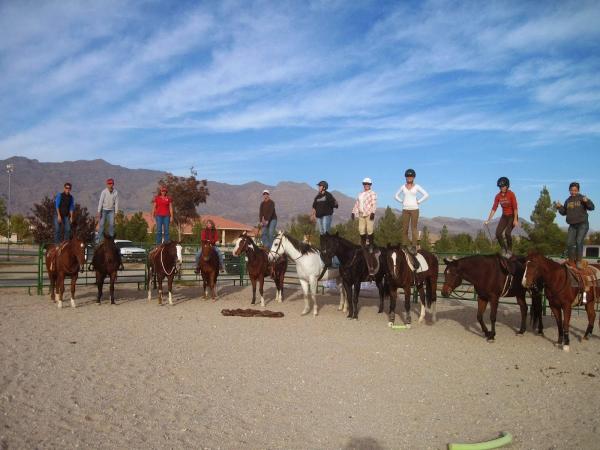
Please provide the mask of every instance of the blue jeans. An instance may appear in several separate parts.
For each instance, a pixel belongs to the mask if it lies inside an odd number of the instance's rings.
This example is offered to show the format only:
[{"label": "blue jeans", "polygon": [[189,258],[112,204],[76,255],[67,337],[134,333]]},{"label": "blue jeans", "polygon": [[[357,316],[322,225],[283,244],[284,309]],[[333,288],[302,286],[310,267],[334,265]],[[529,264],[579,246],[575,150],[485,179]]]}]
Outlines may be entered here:
[{"label": "blue jeans", "polygon": [[[213,247],[218,255],[220,267],[224,268],[224,256],[222,252],[218,246]],[[195,266],[193,267],[198,267],[198,265],[200,258],[202,254],[202,249],[200,249],[200,251],[196,253],[195,258]]]},{"label": "blue jeans", "polygon": [[69,216],[62,219],[62,223],[58,223],[58,216],[54,216],[55,243],[57,244],[61,242],[63,239],[61,239],[61,228],[64,228],[64,240],[69,240],[70,238],[71,225]]},{"label": "blue jeans", "polygon": [[567,238],[567,249],[569,258],[577,261],[582,259],[583,255],[583,248],[585,237],[589,229],[589,223],[586,221],[576,224],[572,224],[569,226]]},{"label": "blue jeans", "polygon": [[104,208],[101,212],[98,233],[96,239],[98,243],[102,240],[106,221],[108,221],[108,234],[114,238],[114,226],[115,214],[114,210],[104,210]]},{"label": "blue jeans", "polygon": [[264,247],[270,250],[275,236],[277,221],[278,220],[274,219],[267,225],[262,227],[261,241],[262,241]]},{"label": "blue jeans", "polygon": [[330,231],[331,226],[332,216],[331,215],[327,215],[319,218],[317,218],[317,222],[319,233],[322,235]]},{"label": "blue jeans", "polygon": [[169,234],[170,216],[162,216],[156,215],[156,245],[163,243],[163,228],[164,230],[164,242],[169,242]]}]

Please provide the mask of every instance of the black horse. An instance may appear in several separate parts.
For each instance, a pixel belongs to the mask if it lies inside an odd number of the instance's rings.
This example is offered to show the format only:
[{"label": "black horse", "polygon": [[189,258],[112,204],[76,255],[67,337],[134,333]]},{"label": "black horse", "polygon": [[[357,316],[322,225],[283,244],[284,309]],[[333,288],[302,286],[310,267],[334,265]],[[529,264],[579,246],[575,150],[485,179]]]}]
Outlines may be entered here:
[{"label": "black horse", "polygon": [[121,257],[119,249],[114,242],[114,238],[104,232],[104,240],[95,248],[91,264],[88,270],[94,270],[96,275],[96,283],[98,291],[97,296],[97,303],[100,304],[103,293],[103,286],[106,276],[109,276],[110,282],[110,300],[111,304],[115,304],[114,287],[117,277],[118,270],[121,265]]},{"label": "black horse", "polygon": [[[370,280],[369,270],[364,255],[364,251],[362,247],[351,242],[341,237],[337,233],[333,235],[327,233],[320,236],[321,244],[322,256],[327,265],[330,265],[334,255],[340,260],[340,272],[348,301],[348,313],[347,318],[352,319],[358,319],[358,300],[361,282]],[[386,291],[386,287],[384,283],[384,276],[386,272],[386,267],[385,248],[376,248],[373,249],[380,252],[378,259],[379,266],[373,278],[376,283],[379,293],[380,302],[379,309],[379,313],[383,312],[384,295]]]}]

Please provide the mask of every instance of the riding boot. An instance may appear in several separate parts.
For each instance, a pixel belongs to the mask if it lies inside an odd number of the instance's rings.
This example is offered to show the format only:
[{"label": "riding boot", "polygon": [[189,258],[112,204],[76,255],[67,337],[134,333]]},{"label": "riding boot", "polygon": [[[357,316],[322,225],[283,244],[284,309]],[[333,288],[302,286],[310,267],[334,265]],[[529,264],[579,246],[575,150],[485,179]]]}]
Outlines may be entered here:
[{"label": "riding boot", "polygon": [[361,242],[361,246],[365,247],[366,246],[367,236],[368,235],[361,234],[360,236]]},{"label": "riding boot", "polygon": [[370,253],[373,253],[374,245],[374,234],[369,234],[367,237],[367,241]]}]

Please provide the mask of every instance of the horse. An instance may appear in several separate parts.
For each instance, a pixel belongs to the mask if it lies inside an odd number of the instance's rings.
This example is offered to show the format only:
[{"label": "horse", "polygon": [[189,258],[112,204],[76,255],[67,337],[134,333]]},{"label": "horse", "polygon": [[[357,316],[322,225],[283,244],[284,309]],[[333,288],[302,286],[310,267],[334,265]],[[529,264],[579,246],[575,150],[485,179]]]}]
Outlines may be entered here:
[{"label": "horse", "polygon": [[150,283],[151,280],[155,290],[158,282],[158,305],[162,304],[163,293],[162,288],[163,279],[167,276],[168,286],[168,296],[169,304],[173,305],[172,298],[172,288],[173,280],[177,272],[177,268],[182,262],[182,246],[176,241],[171,241],[161,244],[155,247],[148,255],[147,271],[148,275],[147,279],[148,287],[148,301],[151,301],[151,293],[152,287]]},{"label": "horse", "polygon": [[[572,307],[581,289],[577,286],[572,286],[570,271],[565,264],[560,264],[545,257],[537,251],[530,251],[526,259],[525,268],[522,278],[522,285],[526,288],[531,287],[538,278],[542,280],[548,302],[556,321],[558,330],[558,339],[555,344],[567,352],[570,350],[569,327]],[[589,292],[585,306],[588,318],[588,325],[582,340],[587,340],[592,333],[596,315],[594,305],[598,291],[597,283]]]},{"label": "horse", "polygon": [[207,286],[210,287],[212,300],[216,302],[217,290],[217,279],[219,272],[219,259],[213,244],[207,240],[203,240],[201,248],[201,256],[198,261],[198,265],[197,269],[201,272],[203,283],[204,298],[207,299]]},{"label": "horse", "polygon": [[[499,301],[500,297],[515,297],[520,308],[521,316],[521,322],[520,327],[516,334],[522,336],[526,329],[527,304],[525,299],[527,290],[521,285],[521,279],[525,270],[525,257],[514,256],[509,259],[496,255],[473,255],[458,259],[444,259],[446,266],[444,273],[444,284],[441,291],[442,296],[447,297],[465,280],[472,284],[477,295],[478,306],[477,319],[487,340],[492,343],[495,339],[495,326]],[[532,298],[532,306],[531,310],[532,326],[538,325],[538,333],[543,336],[543,324],[541,318],[542,309],[541,286],[538,281],[531,290]],[[483,318],[488,303],[491,303],[490,319],[491,323],[491,332],[485,325]]]},{"label": "horse", "polygon": [[395,309],[397,297],[397,289],[403,288],[405,296],[405,322],[408,326],[411,322],[410,304],[411,298],[411,289],[413,285],[417,287],[421,304],[421,310],[418,322],[421,323],[425,320],[426,309],[430,309],[432,314],[432,321],[435,322],[437,318],[436,311],[436,298],[438,271],[438,261],[436,256],[429,252],[423,250],[419,250],[419,254],[423,256],[427,264],[427,270],[414,272],[407,262],[404,250],[402,246],[387,246],[386,253],[387,262],[386,267],[386,279],[388,286],[390,296],[389,325],[392,326],[395,320]]},{"label": "horse", "polygon": [[274,279],[276,287],[276,302],[283,302],[283,292],[285,272],[287,271],[287,258],[283,257],[270,261],[268,252],[256,245],[250,236],[244,231],[235,241],[233,252],[234,256],[246,255],[248,261],[247,268],[252,286],[252,299],[251,304],[255,304],[256,300],[256,288],[258,282],[261,307],[266,305],[263,295],[264,278],[269,275]]},{"label": "horse", "polygon": [[75,288],[79,272],[83,272],[85,265],[85,246],[84,242],[74,235],[71,239],[60,244],[50,246],[47,250],[45,256],[45,261],[50,283],[50,295],[52,300],[57,303],[57,308],[62,308],[63,304],[64,285],[65,277],[68,276],[71,278],[71,296],[70,300],[72,308],[76,308],[75,299]]},{"label": "horse", "polygon": [[[334,255],[337,256],[341,263],[339,271],[342,279],[345,293],[348,300],[348,311],[347,318],[357,320],[358,316],[358,298],[360,291],[360,282],[369,280],[369,270],[364,257],[363,248],[339,236],[338,232],[334,235],[326,233],[321,236],[321,246],[325,260],[330,263]],[[386,289],[384,285],[384,275],[386,271],[385,249],[379,248],[380,254],[378,259],[379,265],[378,269],[374,277],[379,293],[380,302],[379,307],[379,313],[383,312],[383,302]]]},{"label": "horse", "polygon": [[114,288],[120,263],[119,249],[114,242],[114,237],[104,233],[104,239],[102,243],[95,248],[91,263],[88,270],[95,270],[97,290],[97,304],[100,304],[103,293],[103,287],[105,278],[108,274],[110,281],[110,303],[115,305],[114,292]]}]

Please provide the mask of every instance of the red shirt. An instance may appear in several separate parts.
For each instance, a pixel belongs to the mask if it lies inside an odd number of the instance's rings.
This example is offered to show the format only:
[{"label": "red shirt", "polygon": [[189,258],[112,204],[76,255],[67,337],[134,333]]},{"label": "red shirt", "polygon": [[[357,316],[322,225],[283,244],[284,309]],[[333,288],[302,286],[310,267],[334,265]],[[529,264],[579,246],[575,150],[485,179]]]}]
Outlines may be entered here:
[{"label": "red shirt", "polygon": [[217,242],[218,238],[218,233],[216,229],[208,229],[206,228],[202,230],[201,235],[201,241],[210,241],[210,243],[214,245]]},{"label": "red shirt", "polygon": [[155,216],[170,216],[170,206],[172,202],[171,197],[167,196],[157,195],[154,200],[155,206]]},{"label": "red shirt", "polygon": [[494,203],[492,209],[495,212],[499,204],[502,208],[502,214],[505,216],[509,216],[514,215],[515,210],[518,210],[516,196],[511,190],[507,190],[506,195],[500,192],[495,196]]}]

